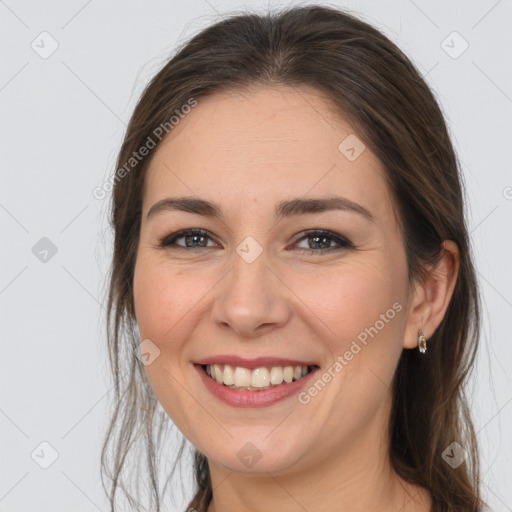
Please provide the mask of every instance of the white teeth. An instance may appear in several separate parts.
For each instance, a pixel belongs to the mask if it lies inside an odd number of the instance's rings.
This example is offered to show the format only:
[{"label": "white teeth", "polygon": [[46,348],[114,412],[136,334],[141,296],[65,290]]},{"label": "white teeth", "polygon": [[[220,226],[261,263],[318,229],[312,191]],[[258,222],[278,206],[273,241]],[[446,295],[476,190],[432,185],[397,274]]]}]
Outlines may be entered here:
[{"label": "white teeth", "polygon": [[206,373],[219,384],[223,384],[232,388],[240,388],[248,390],[256,390],[268,389],[273,386],[280,385],[284,383],[290,383],[304,377],[308,374],[308,367],[300,365],[298,366],[279,366],[268,368],[264,367],[256,368],[252,370],[242,367],[234,367],[230,365],[215,364],[213,365],[206,365]]},{"label": "white teeth", "polygon": [[251,372],[248,368],[236,367],[234,374],[234,382],[235,386],[240,387],[246,387],[251,385]]},{"label": "white teeth", "polygon": [[283,378],[285,382],[290,383],[292,382],[294,374],[293,367],[291,366],[285,366],[283,372]]},{"label": "white teeth", "polygon": [[265,368],[257,368],[252,371],[251,380],[251,386],[260,388],[268,386],[270,383],[270,378],[269,371]]},{"label": "white teeth", "polygon": [[270,383],[274,385],[278,385],[282,383],[283,381],[283,368],[281,367],[273,367],[271,368],[270,377]]},{"label": "white teeth", "polygon": [[225,366],[224,364],[224,373],[223,375],[224,379],[224,384],[228,385],[232,385],[235,383],[234,378],[234,370],[231,366],[226,364]]},{"label": "white teeth", "polygon": [[214,377],[217,382],[222,384],[223,382],[223,373],[220,369],[218,365],[215,364],[213,367],[214,371]]}]

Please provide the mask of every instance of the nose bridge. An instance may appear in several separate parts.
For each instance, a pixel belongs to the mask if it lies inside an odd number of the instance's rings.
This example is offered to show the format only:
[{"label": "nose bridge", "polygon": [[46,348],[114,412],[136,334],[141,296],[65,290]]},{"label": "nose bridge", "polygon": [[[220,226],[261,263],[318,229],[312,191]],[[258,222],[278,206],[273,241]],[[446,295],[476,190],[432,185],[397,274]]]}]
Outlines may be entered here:
[{"label": "nose bridge", "polygon": [[236,248],[236,255],[233,255],[233,266],[230,278],[230,287],[229,292],[235,300],[237,299],[244,303],[250,303],[253,297],[260,302],[269,298],[270,290],[269,276],[270,272],[268,266],[269,263],[267,255],[262,248],[258,250],[251,241],[244,241]]},{"label": "nose bridge", "polygon": [[239,336],[250,337],[256,336],[264,326],[268,329],[274,327],[284,325],[288,318],[289,310],[282,286],[271,270],[269,260],[265,251],[255,240],[249,237],[240,243],[233,255],[231,271],[224,281],[222,291],[216,299],[214,310],[214,320],[219,324],[231,327]]}]

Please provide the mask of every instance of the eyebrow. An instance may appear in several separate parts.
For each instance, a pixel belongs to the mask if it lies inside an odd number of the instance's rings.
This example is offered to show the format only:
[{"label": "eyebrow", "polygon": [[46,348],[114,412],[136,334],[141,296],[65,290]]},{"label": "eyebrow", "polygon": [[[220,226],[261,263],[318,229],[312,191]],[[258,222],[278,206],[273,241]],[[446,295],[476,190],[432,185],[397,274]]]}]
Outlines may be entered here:
[{"label": "eyebrow", "polygon": [[[304,198],[296,198],[279,202],[275,209],[275,215],[276,219],[280,219],[297,215],[317,213],[334,210],[338,210],[347,211],[359,214],[373,222],[375,221],[374,217],[370,211],[361,205],[342,197],[332,196],[331,197],[303,199]],[[160,200],[149,209],[146,220],[160,212],[176,210],[214,218],[223,219],[222,211],[219,205],[213,202],[194,197],[171,197]]]}]

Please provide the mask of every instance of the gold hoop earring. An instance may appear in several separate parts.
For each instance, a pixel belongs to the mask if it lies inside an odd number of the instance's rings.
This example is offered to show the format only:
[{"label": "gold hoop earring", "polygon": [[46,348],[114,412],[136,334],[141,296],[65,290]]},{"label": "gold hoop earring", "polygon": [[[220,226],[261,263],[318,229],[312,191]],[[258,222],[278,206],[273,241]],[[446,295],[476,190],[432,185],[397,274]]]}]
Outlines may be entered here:
[{"label": "gold hoop earring", "polygon": [[418,333],[418,338],[417,340],[419,352],[423,354],[426,352],[427,348],[427,340],[425,336],[423,334],[421,330],[419,330]]}]

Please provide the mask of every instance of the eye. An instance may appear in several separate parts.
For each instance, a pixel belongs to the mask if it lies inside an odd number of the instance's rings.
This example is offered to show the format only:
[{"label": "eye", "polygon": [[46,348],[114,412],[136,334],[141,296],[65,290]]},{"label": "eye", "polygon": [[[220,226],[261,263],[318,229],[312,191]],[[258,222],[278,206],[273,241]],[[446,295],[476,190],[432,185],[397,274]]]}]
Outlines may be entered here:
[{"label": "eye", "polygon": [[[160,241],[160,246],[165,247],[174,246],[179,249],[185,249],[189,248],[194,250],[199,249],[206,248],[208,239],[212,240],[206,231],[199,229],[189,229],[187,230],[183,230],[167,236]],[[185,244],[177,244],[175,241],[184,239]]]},{"label": "eye", "polygon": [[[342,236],[327,230],[315,230],[301,233],[294,243],[295,247],[299,241],[311,240],[307,248],[298,247],[299,251],[303,253],[314,254],[320,255],[329,252],[345,249],[355,249],[352,243]],[[210,247],[218,247],[209,234],[209,233],[201,229],[186,229],[167,236],[160,241],[160,247],[171,247],[175,249],[182,249],[195,251]],[[176,242],[183,239],[184,244]],[[215,245],[208,245],[208,241],[212,242]],[[333,241],[338,247],[332,247]]]},{"label": "eye", "polygon": [[[305,240],[312,240],[312,243],[308,243],[308,248],[298,248],[303,252],[320,255],[326,252],[330,252],[345,249],[353,249],[354,247],[352,243],[342,236],[327,230],[316,230],[305,233],[302,233],[295,243],[294,245]],[[339,247],[331,247],[333,240]]]}]

